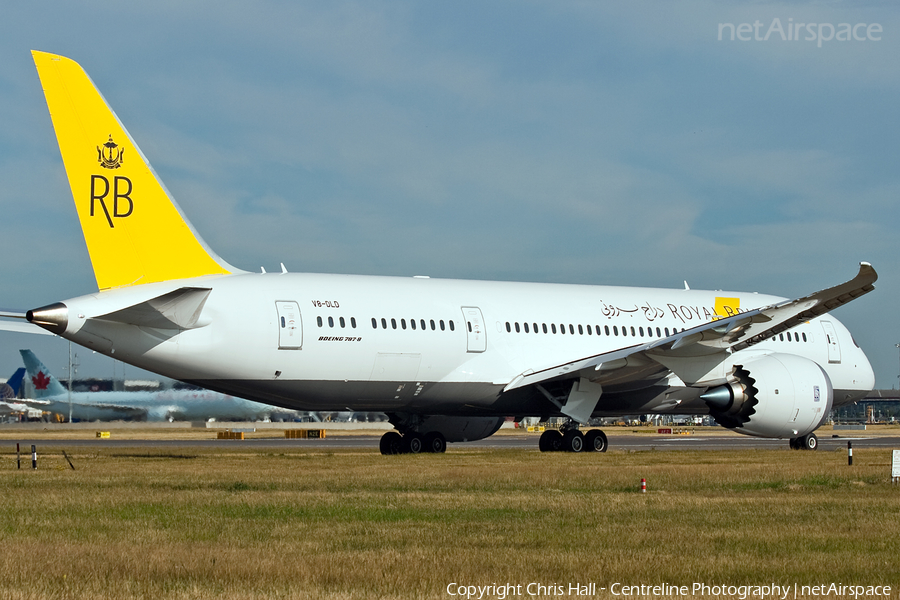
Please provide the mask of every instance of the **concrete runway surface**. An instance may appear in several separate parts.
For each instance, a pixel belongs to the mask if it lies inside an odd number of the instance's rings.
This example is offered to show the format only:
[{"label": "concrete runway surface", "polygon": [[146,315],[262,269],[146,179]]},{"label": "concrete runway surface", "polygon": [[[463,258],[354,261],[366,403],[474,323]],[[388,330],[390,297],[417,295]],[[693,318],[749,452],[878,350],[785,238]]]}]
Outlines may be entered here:
[{"label": "concrete runway surface", "polygon": [[[192,428],[188,425],[163,428],[145,424],[111,425],[92,423],[77,427],[54,424],[43,426],[0,425],[0,446],[14,449],[17,442],[24,451],[34,444],[41,448],[80,448],[95,447],[157,449],[177,447],[230,448],[302,448],[330,450],[356,448],[377,450],[380,437],[388,426],[382,425],[376,428],[366,424],[356,427],[351,424],[330,424],[325,439],[285,439],[280,429],[291,428],[292,424],[216,423],[214,427]],[[603,428],[609,438],[609,451],[649,451],[769,449],[787,449],[788,440],[754,438],[715,428],[699,428],[693,435],[671,435],[648,432],[637,433],[628,428]],[[855,448],[900,448],[900,431],[832,431],[828,429],[816,432],[819,439],[819,451],[831,451],[846,447],[849,440]],[[448,444],[448,452],[469,449],[517,449],[537,451],[539,434],[503,429],[495,435],[480,441]],[[242,440],[216,440],[216,432],[226,429],[257,429]],[[96,438],[96,431],[111,431],[108,439]],[[305,428],[315,428],[314,424],[305,424]]]}]

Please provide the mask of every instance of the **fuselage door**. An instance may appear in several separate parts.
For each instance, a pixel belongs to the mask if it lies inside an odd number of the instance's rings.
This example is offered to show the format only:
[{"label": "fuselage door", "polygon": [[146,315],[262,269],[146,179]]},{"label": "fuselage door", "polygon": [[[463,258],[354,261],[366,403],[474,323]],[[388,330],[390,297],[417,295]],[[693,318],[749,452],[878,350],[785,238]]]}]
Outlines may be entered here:
[{"label": "fuselage door", "polygon": [[841,352],[839,343],[835,328],[832,322],[828,321],[820,321],[824,330],[828,347],[828,355],[829,363],[841,363]]},{"label": "fuselage door", "polygon": [[302,349],[302,325],[300,312],[298,303],[295,301],[276,301],[276,306],[278,318],[279,342],[279,349]]},{"label": "fuselage door", "polygon": [[474,353],[482,352],[486,351],[486,334],[483,317],[480,308],[474,307],[462,307],[467,335],[467,352]]}]

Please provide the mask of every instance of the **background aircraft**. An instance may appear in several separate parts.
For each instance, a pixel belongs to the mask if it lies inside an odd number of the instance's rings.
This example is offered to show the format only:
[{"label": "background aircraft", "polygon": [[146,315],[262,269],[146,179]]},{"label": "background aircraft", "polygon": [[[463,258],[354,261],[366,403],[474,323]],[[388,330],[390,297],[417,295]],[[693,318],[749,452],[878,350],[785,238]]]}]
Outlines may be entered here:
[{"label": "background aircraft", "polygon": [[17,400],[20,387],[22,383],[25,372],[25,368],[20,368],[5,382],[0,384],[0,416],[7,417],[14,415],[24,415],[28,417],[40,417],[41,411],[32,409]]},{"label": "background aircraft", "polygon": [[[89,392],[71,392],[71,415],[73,419],[88,421],[100,420],[201,421],[212,419],[224,421],[233,420],[259,421],[264,420],[294,420],[301,417],[301,413],[206,390],[168,390],[159,392],[136,391]],[[32,408],[55,413],[67,418],[70,413],[69,392],[30,350],[20,350],[27,372],[35,391],[35,398],[20,402]]]}]

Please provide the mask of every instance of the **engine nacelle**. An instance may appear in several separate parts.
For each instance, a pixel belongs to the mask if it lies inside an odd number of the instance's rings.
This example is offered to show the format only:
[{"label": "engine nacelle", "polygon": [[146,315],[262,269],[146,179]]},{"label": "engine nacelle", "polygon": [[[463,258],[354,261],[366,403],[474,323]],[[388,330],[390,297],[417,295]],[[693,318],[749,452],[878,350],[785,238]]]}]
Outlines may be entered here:
[{"label": "engine nacelle", "polygon": [[817,363],[805,358],[788,354],[772,354],[749,358],[741,363],[739,353],[734,356],[735,362],[729,383],[709,390],[701,396],[710,408],[710,413],[720,425],[744,434],[761,437],[784,438],[796,438],[810,433],[820,426],[831,410],[833,403],[833,388],[829,376]]}]

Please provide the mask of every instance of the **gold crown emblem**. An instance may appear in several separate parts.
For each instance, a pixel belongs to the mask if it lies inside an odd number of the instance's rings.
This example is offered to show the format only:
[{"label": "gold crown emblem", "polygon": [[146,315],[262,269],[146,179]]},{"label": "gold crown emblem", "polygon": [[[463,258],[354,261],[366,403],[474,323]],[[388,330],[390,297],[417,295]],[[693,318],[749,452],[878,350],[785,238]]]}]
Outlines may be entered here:
[{"label": "gold crown emblem", "polygon": [[120,167],[123,161],[124,148],[120,148],[113,140],[111,134],[108,141],[102,146],[97,146],[98,156],[98,161],[103,168],[110,169],[116,169]]}]

